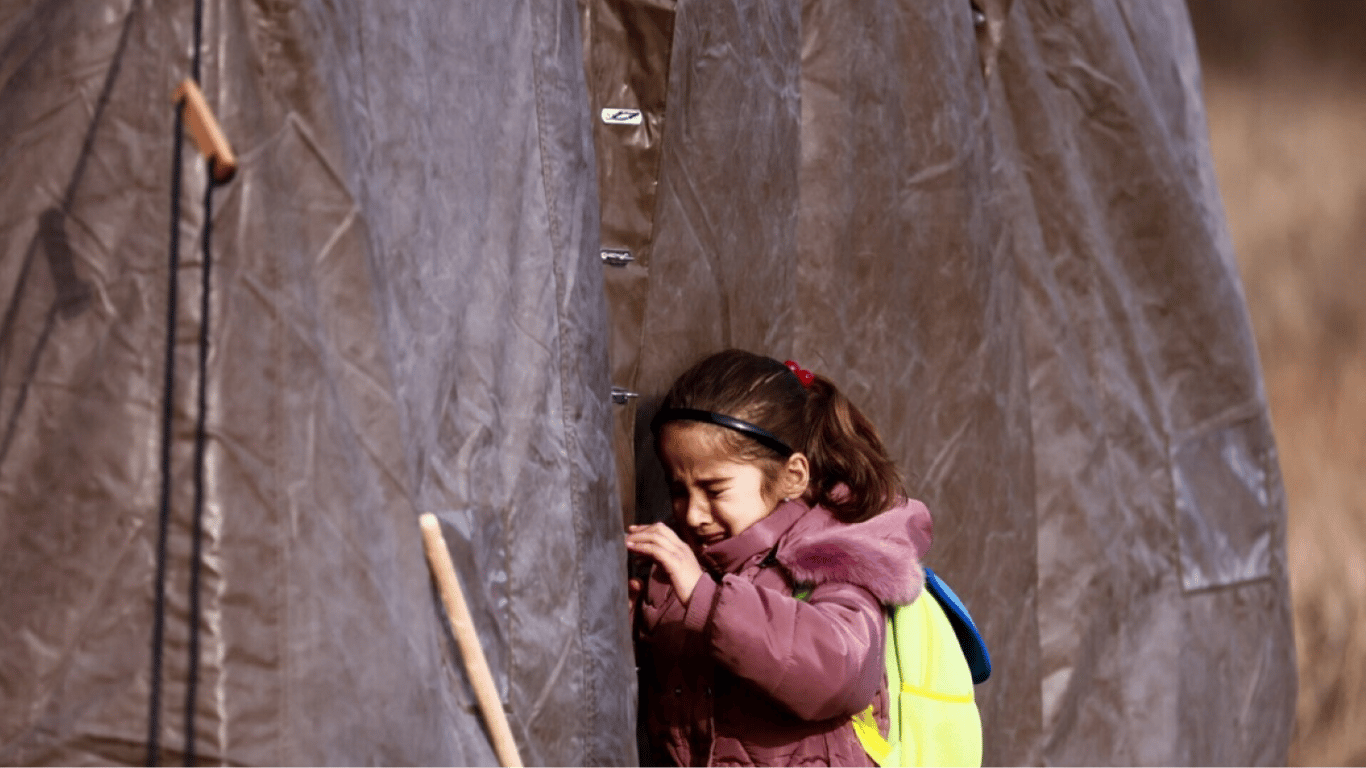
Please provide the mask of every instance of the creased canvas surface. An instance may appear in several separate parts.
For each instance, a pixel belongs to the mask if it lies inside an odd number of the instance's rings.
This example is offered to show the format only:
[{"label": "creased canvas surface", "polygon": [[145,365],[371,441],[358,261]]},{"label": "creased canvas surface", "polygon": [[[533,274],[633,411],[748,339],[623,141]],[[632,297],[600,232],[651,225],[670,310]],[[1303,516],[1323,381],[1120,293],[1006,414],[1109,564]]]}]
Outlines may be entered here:
[{"label": "creased canvas surface", "polygon": [[[269,764],[490,764],[495,761],[423,559],[416,517],[427,510],[440,516],[524,760],[531,764],[632,763],[633,664],[623,619],[625,564],[613,464],[596,188],[576,8],[567,2],[422,4],[207,2],[202,83],[242,161],[237,177],[214,196],[195,748],[200,761]],[[192,4],[77,1],[5,4],[0,21],[2,291],[7,307],[0,390],[12,433],[0,466],[0,649],[0,763],[141,763],[146,752],[158,511],[175,83],[189,74]],[[190,148],[184,165],[175,372],[172,483],[160,738],[163,761],[181,761],[188,659],[193,444],[198,378],[203,166]],[[53,253],[69,254],[67,273],[52,272]]]}]

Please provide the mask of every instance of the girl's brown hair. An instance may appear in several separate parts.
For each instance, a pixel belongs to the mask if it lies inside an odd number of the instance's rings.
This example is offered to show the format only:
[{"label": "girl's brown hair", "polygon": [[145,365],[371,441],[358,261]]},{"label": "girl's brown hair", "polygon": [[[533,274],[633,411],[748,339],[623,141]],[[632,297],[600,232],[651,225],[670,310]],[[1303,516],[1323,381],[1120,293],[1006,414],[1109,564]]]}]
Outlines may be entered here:
[{"label": "girl's brown hair", "polygon": [[[781,362],[736,348],[709,355],[678,377],[661,404],[661,409],[697,409],[739,418],[769,431],[794,450],[806,454],[811,472],[810,501],[826,507],[845,523],[866,520],[899,503],[906,495],[900,474],[888,455],[875,428],[832,382],[818,374],[807,387]],[[725,444],[736,458],[761,463],[766,480],[772,484],[784,462],[779,453],[738,432],[723,429]]]}]

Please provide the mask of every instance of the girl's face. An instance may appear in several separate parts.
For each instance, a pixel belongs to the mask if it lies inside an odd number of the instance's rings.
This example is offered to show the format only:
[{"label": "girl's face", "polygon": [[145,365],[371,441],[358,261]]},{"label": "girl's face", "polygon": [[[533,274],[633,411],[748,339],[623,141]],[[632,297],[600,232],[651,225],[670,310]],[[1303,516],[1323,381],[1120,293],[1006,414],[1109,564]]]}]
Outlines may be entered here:
[{"label": "girl's face", "polygon": [[770,514],[777,507],[779,490],[765,491],[764,473],[757,463],[736,460],[727,453],[718,434],[720,427],[686,422],[672,422],[664,425],[659,434],[659,456],[669,479],[674,516],[689,530],[695,547],[708,546],[740,534]]}]

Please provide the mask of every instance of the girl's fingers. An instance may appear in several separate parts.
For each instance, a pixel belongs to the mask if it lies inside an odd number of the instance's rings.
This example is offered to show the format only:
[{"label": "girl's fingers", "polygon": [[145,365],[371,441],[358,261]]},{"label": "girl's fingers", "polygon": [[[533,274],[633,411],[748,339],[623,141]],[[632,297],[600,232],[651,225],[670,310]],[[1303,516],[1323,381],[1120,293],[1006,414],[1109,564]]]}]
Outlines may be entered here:
[{"label": "girl's fingers", "polygon": [[665,569],[682,603],[687,606],[697,580],[702,576],[702,569],[692,549],[669,527],[661,524],[657,524],[630,531],[626,538],[627,547],[632,552],[651,557]]},{"label": "girl's fingers", "polygon": [[660,543],[675,544],[679,546],[686,546],[672,529],[660,523],[647,526],[631,526],[626,537],[628,545],[634,542],[649,541],[656,541]]},{"label": "girl's fingers", "polygon": [[628,550],[635,553],[649,556],[661,562],[672,561],[683,559],[695,559],[691,551],[686,545],[660,537],[644,535],[628,539],[627,544]]},{"label": "girl's fingers", "polygon": [[659,559],[664,556],[675,554],[674,550],[665,542],[650,538],[636,538],[627,541],[627,548],[632,552],[653,557]]}]

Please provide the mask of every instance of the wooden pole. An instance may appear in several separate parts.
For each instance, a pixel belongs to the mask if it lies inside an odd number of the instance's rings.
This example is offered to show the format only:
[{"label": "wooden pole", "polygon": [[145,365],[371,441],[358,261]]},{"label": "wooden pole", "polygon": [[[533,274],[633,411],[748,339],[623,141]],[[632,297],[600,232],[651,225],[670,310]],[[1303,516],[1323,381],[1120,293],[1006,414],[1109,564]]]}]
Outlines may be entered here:
[{"label": "wooden pole", "polygon": [[425,553],[432,572],[435,578],[473,689],[490,731],[495,752],[502,765],[508,768],[521,768],[522,763],[488,664],[480,643],[441,530],[439,520],[432,513],[424,513],[420,517]]}]

